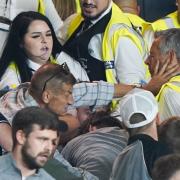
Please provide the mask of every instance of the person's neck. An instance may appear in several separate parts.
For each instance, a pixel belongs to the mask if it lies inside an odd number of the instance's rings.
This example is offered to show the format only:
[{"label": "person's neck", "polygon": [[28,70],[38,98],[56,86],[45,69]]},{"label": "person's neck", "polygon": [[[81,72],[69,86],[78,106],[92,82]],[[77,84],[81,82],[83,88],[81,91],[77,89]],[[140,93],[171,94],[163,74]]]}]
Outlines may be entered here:
[{"label": "person's neck", "polygon": [[29,169],[28,167],[23,160],[21,153],[21,150],[19,148],[15,148],[12,153],[12,156],[16,163],[17,168],[20,170],[23,177],[27,177],[32,175],[35,174],[36,170],[37,169]]},{"label": "person's neck", "polygon": [[35,71],[37,71],[43,64],[38,63],[33,61],[34,60],[28,59],[27,61],[29,68]]},{"label": "person's neck", "polygon": [[47,63],[48,61],[49,60],[45,60],[43,59],[38,58],[36,59],[29,59],[27,60],[31,62],[29,63],[40,65],[41,66]]},{"label": "person's neck", "polygon": [[155,140],[158,141],[157,127],[156,123],[154,121],[154,123],[150,125],[152,126],[150,126],[143,131],[139,133],[144,134],[145,134],[151,137]]},{"label": "person's neck", "polygon": [[146,132],[142,132],[141,134],[145,134],[151,137],[155,140],[158,141],[157,129],[156,131],[152,129],[148,129]]}]

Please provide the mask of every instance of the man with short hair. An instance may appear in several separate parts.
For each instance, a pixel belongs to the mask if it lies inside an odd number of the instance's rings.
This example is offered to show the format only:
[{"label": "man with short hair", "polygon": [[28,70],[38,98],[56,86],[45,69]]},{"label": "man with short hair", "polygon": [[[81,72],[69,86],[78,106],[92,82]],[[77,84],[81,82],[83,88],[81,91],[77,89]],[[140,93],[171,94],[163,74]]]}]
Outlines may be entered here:
[{"label": "man with short hair", "polygon": [[[159,65],[158,68],[163,66],[167,61],[169,65],[173,65],[177,68],[173,75],[166,84],[164,81],[164,84],[160,90],[157,99],[159,103],[159,109],[160,117],[161,121],[162,121],[173,116],[179,116],[180,114],[180,61],[180,43],[179,45],[180,37],[180,30],[175,28],[171,28],[173,29],[170,29],[158,32],[155,33],[155,39],[153,43],[151,48],[149,57],[147,58],[146,63],[149,67],[150,72],[152,76],[156,73],[154,72],[158,69],[156,67],[157,61]],[[166,70],[167,74],[171,72],[171,71],[172,70],[168,69]]]},{"label": "man with short hair", "polygon": [[169,155],[159,158],[155,163],[152,173],[153,180],[179,180],[180,178],[180,155],[178,154],[173,154]]},{"label": "man with short hair", "polygon": [[[93,108],[100,107],[103,105],[107,105],[112,101],[113,96],[120,97],[133,88],[133,86],[120,84],[114,85],[103,81],[91,83],[81,83],[75,84],[75,79],[72,74],[61,66],[56,64],[46,64],[39,68],[35,73],[32,78],[31,83],[27,83],[20,85],[17,89],[10,91],[1,98],[0,101],[0,146],[1,144],[6,151],[11,151],[12,147],[11,129],[10,124],[11,126],[13,116],[15,115],[17,111],[25,107],[34,106],[39,106],[48,109],[58,115],[61,119],[65,120],[70,128],[72,128],[72,123],[76,128],[78,125],[78,121],[76,117],[66,113],[73,108],[84,106],[90,106]],[[73,102],[73,106],[69,107],[71,106]]]},{"label": "man with short hair", "polygon": [[12,130],[13,148],[12,152],[0,157],[0,169],[1,175],[0,179],[6,180],[13,179],[35,179],[51,180],[55,179],[52,177],[44,170],[42,168],[54,152],[58,144],[59,138],[61,133],[67,130],[67,124],[63,121],[59,120],[57,115],[46,110],[38,107],[28,107],[19,111],[14,117],[12,123]]},{"label": "man with short hair", "polygon": [[155,98],[151,92],[144,90],[135,88],[122,98],[120,106],[120,115],[122,119],[124,125],[127,129],[129,133],[130,137],[128,141],[128,145],[118,156],[114,163],[111,178],[113,180],[117,180],[121,179],[123,180],[127,179],[136,180],[146,180],[150,179],[151,173],[155,160],[164,155],[168,154],[169,152],[168,148],[163,144],[158,141],[157,128],[157,124],[159,120],[158,109],[158,105]]},{"label": "man with short hair", "polygon": [[117,4],[123,12],[128,13],[135,14],[139,16],[140,12],[140,7],[137,2],[137,0],[113,0],[113,2]]},{"label": "man with short hair", "polygon": [[90,119],[85,122],[81,125],[79,135],[68,142],[61,152],[65,159],[69,162],[74,166],[84,169],[98,177],[101,180],[109,180],[110,175],[112,170],[112,166],[115,159],[120,152],[126,147],[128,138],[128,134],[126,130],[120,128],[120,121],[115,118],[116,117],[111,117],[109,113],[100,111],[101,112],[95,112]]},{"label": "man with short hair", "polygon": [[137,0],[113,0],[120,8],[123,12],[128,18],[132,24],[133,28],[138,32],[143,35],[145,29],[150,23],[145,21],[145,20],[140,17],[140,6],[138,4]]},{"label": "man with short hair", "polygon": [[168,148],[170,149],[172,153],[180,153],[180,130],[179,132],[180,124],[180,116],[174,116],[162,122],[158,128],[158,132],[159,140],[160,141],[166,144],[167,144]]},{"label": "man with short hair", "polygon": [[30,84],[26,83],[19,86],[17,89],[10,91],[1,98],[0,109],[0,121],[1,121],[0,125],[1,129],[0,138],[0,143],[6,151],[11,151],[12,147],[11,129],[12,119],[17,111],[25,107],[34,106],[45,108],[53,112],[59,116],[63,116],[66,113],[68,105],[72,104],[73,100],[72,93],[72,87],[76,81],[72,74],[68,73],[62,66],[52,64],[48,64],[40,68],[34,75]]},{"label": "man with short hair", "polygon": [[67,35],[65,38],[64,50],[78,61],[86,71],[90,80],[93,81],[102,80],[114,83],[136,84],[143,84],[148,78],[148,70],[145,66],[144,61],[147,55],[147,49],[143,39],[139,33],[134,30],[132,25],[128,18],[124,15],[122,11],[114,4],[112,0],[94,0],[90,1],[86,0],[80,0],[81,9],[82,13],[77,14],[73,16],[71,21],[67,29]]}]

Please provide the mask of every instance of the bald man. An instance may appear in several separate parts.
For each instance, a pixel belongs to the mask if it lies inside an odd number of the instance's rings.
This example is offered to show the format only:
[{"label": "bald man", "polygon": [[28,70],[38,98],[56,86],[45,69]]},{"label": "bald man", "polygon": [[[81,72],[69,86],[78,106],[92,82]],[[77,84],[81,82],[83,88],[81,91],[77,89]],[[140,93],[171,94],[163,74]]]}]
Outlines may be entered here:
[{"label": "bald man", "polygon": [[139,16],[140,12],[140,8],[137,3],[137,0],[113,0],[115,4],[116,3],[118,5],[123,12],[128,13],[134,14]]},{"label": "bald man", "polygon": [[144,31],[148,24],[149,26],[149,23],[147,22],[139,16],[140,14],[140,7],[137,2],[137,0],[113,0],[114,3],[121,9],[131,22],[135,30],[141,34],[142,36],[144,33]]}]

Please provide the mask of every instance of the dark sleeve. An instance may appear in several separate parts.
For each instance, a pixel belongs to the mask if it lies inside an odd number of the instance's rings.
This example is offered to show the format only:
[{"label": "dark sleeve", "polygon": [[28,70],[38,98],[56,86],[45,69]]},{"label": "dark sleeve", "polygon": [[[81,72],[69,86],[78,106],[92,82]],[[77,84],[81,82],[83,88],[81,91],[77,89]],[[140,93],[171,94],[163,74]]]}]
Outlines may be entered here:
[{"label": "dark sleeve", "polygon": [[9,125],[7,118],[5,117],[0,113],[0,123],[8,123]]}]

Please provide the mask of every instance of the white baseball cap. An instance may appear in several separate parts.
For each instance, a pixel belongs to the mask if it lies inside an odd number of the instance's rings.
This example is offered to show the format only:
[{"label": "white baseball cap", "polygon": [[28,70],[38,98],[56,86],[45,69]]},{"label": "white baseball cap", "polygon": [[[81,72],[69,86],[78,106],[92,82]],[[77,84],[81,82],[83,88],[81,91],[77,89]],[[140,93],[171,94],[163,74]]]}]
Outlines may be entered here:
[{"label": "white baseball cap", "polygon": [[[158,112],[158,104],[153,94],[149,91],[137,88],[135,88],[132,90],[123,97],[120,102],[120,115],[122,119],[124,125],[128,128],[136,128],[141,127],[150,123],[154,120]],[[145,120],[140,122],[131,124],[130,121],[131,116],[136,113],[140,113],[144,115],[145,116]]]}]

